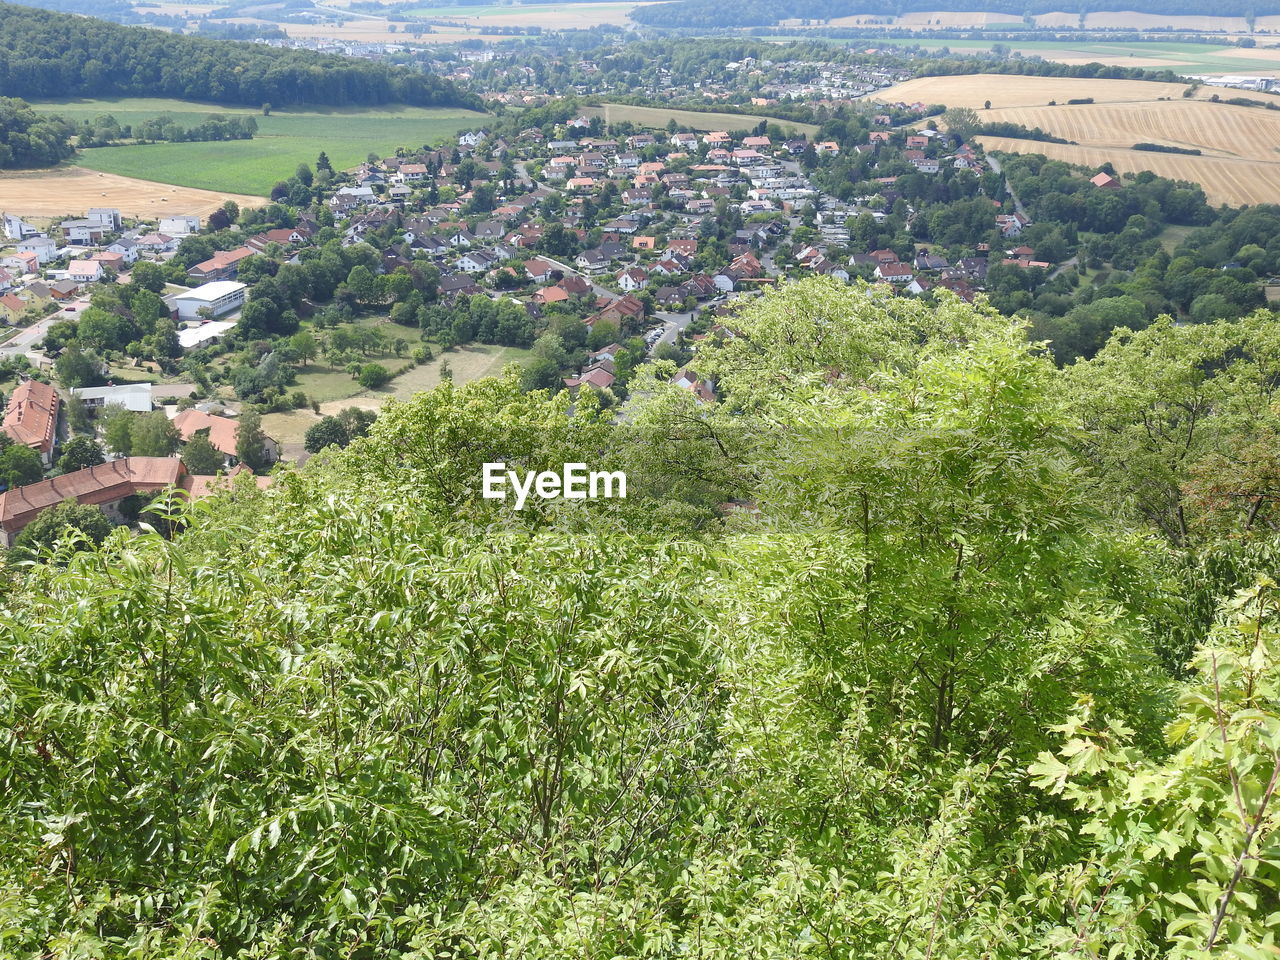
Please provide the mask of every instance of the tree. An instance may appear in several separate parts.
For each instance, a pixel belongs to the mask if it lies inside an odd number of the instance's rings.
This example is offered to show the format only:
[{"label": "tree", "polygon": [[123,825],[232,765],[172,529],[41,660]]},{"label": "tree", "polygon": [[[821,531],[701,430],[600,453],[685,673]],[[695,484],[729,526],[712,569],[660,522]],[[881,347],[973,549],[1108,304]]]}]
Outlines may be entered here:
[{"label": "tree", "polygon": [[296,179],[306,187],[311,187],[314,180],[314,175],[310,166],[305,163],[299,163],[296,169],[295,174]]},{"label": "tree", "polygon": [[377,389],[391,380],[391,373],[386,367],[377,363],[367,363],[360,366],[357,379],[361,386],[367,389]]},{"label": "tree", "polygon": [[131,440],[130,451],[132,456],[157,457],[170,457],[177,451],[181,438],[176,428],[164,412],[158,410],[141,414],[133,414],[130,423],[130,434]]},{"label": "tree", "polygon": [[134,414],[121,405],[112,404],[105,407],[99,417],[106,448],[120,456],[126,457],[131,455],[133,447],[132,429]]},{"label": "tree", "polygon": [[194,475],[215,475],[225,468],[225,456],[213,446],[209,439],[207,429],[195,433],[183,446],[180,457],[188,472]]},{"label": "tree", "polygon": [[72,343],[65,348],[54,364],[54,370],[59,382],[66,388],[71,389],[95,385],[101,381],[100,362],[91,354],[85,353],[78,344]]},{"label": "tree", "polygon": [[0,482],[4,483],[6,489],[12,489],[40,481],[44,475],[44,468],[39,454],[29,447],[10,441],[7,435],[0,434],[4,441],[0,446]]},{"label": "tree", "polygon": [[326,416],[307,429],[304,440],[304,448],[310,453],[317,453],[329,446],[345,447],[351,441],[347,431],[336,417]]},{"label": "tree", "polygon": [[62,455],[57,464],[59,469],[64,473],[70,473],[75,471],[102,464],[105,460],[102,448],[92,437],[79,436],[70,440],[62,449]]},{"label": "tree", "polygon": [[256,410],[246,407],[241,412],[237,428],[236,455],[238,459],[256,473],[265,470],[270,464],[266,448],[266,436],[261,427],[261,417]]},{"label": "tree", "polygon": [[963,107],[950,107],[943,113],[942,119],[946,126],[949,133],[963,141],[972,137],[977,131],[981,122],[977,112],[971,108]]},{"label": "tree", "polygon": [[76,548],[80,550],[101,544],[111,533],[112,524],[97,506],[82,505],[73,499],[67,499],[58,505],[43,511],[20,532],[14,543],[15,552],[28,555],[38,554],[41,550],[51,548],[60,542],[66,542],[69,535],[84,538]]}]

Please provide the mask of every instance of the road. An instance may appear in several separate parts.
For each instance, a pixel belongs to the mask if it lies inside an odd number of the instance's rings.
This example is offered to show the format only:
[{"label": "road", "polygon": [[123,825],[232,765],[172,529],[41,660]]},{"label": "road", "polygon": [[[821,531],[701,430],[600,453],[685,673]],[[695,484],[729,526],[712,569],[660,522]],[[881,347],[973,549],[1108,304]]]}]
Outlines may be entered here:
[{"label": "road", "polygon": [[39,366],[41,362],[47,362],[48,358],[35,349],[35,345],[41,342],[52,325],[63,320],[74,319],[78,316],[80,311],[89,306],[89,301],[85,300],[69,305],[73,308],[60,310],[20,331],[16,335],[0,346],[0,356],[11,357],[23,355]]},{"label": "road", "polygon": [[[1016,212],[1029,220],[1021,202],[1017,196],[1007,178],[1005,180],[1005,187],[1013,201]],[[992,168],[993,172],[1003,176],[1003,171],[999,161],[994,155],[988,154],[984,157]]]}]

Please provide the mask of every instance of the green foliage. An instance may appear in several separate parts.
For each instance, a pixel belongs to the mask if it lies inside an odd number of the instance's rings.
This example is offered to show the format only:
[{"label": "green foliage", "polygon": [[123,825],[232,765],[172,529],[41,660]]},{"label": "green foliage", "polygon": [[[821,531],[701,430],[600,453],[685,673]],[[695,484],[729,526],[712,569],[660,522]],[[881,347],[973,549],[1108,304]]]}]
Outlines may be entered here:
[{"label": "green foliage", "polygon": [[67,442],[62,448],[62,454],[57,463],[59,469],[65,474],[104,463],[104,456],[101,446],[92,437],[78,436]]},{"label": "green foliage", "polygon": [[64,546],[74,551],[87,550],[101,544],[111,532],[112,524],[98,507],[78,504],[74,499],[67,499],[57,506],[43,512],[22,530],[14,542],[14,554],[19,557],[38,555],[42,551]]},{"label": "green foliage", "polygon": [[6,434],[0,434],[0,479],[8,490],[40,481],[44,475],[44,468],[39,454],[28,446],[12,442]]},{"label": "green foliage", "polygon": [[[947,296],[932,305],[818,279],[782,286],[732,317],[735,337],[704,340],[694,362],[719,399],[707,403],[673,382],[665,361],[636,370],[622,418],[600,411],[596,396],[522,390],[519,373],[439,388],[388,406],[365,435],[258,490],[251,480],[182,512],[180,536],[115,534],[95,553],[63,549],[0,592],[0,928],[13,955],[446,960],[756,956],[793,959],[1268,956],[1279,887],[1273,794],[1280,776],[1280,605],[1265,571],[1276,559],[1270,541],[1193,556],[1124,500],[1121,459],[1181,490],[1164,441],[1147,448],[1127,430],[1206,394],[1210,438],[1196,455],[1224,449],[1266,392],[1270,335],[1261,319],[1187,327],[1158,323],[1061,372],[1014,321]],[[503,502],[481,496],[483,463],[536,472],[576,461],[628,473],[627,500]],[[1186,680],[1160,665],[1175,618],[1193,667]],[[1144,392],[1146,380],[1167,385],[1170,407]],[[246,442],[261,428],[249,409],[240,421]]]},{"label": "green foliage", "polygon": [[206,431],[199,431],[182,446],[181,459],[188,472],[193,475],[213,475],[218,473],[224,468],[226,459],[224,455],[213,446],[209,439]]}]

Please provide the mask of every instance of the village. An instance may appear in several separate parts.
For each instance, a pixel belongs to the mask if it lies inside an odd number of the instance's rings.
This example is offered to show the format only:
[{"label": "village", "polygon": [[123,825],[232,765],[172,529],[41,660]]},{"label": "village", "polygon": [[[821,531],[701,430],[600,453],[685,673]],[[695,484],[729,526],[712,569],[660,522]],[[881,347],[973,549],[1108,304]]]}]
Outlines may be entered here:
[{"label": "village", "polygon": [[[672,381],[705,402],[716,399],[715,383],[696,373],[696,346],[708,336],[731,336],[735,305],[784,278],[820,274],[846,283],[860,279],[893,295],[930,296],[943,290],[969,302],[983,289],[993,249],[980,240],[955,260],[923,244],[908,250],[877,245],[867,236],[893,217],[908,227],[915,211],[895,189],[896,175],[877,178],[878,193],[841,200],[818,189],[810,174],[820,161],[846,150],[870,154],[876,164],[926,177],[979,179],[989,168],[971,147],[939,133],[921,104],[901,104],[875,117],[865,144],[813,141],[761,123],[752,131],[634,130],[608,134],[600,117],[573,116],[550,131],[530,126],[507,135],[485,129],[465,131],[450,146],[377,158],[333,179],[333,188],[305,209],[273,207],[289,224],[261,230],[175,272],[176,256],[212,229],[201,217],[177,214],[152,222],[130,222],[116,209],[99,208],[43,226],[6,213],[3,226],[12,250],[0,259],[0,313],[11,328],[0,359],[31,365],[4,406],[3,432],[14,443],[37,451],[47,478],[0,493],[0,536],[10,541],[39,511],[68,498],[102,506],[114,519],[124,498],[176,484],[196,496],[215,488],[209,478],[184,473],[180,452],[198,433],[218,450],[220,471],[246,472],[237,401],[224,390],[202,391],[112,376],[102,385],[75,387],[56,382],[56,356],[68,347],[49,338],[51,328],[84,315],[107,284],[128,284],[139,264],[168,265],[162,299],[176,342],[171,368],[187,358],[215,356],[240,336],[237,326],[263,272],[248,265],[306,263],[321,240],[349,249],[372,242],[379,248],[375,272],[383,277],[432,267],[429,297],[438,315],[478,298],[518,309],[531,330],[583,330],[557,362],[568,365],[534,385],[552,389],[593,390],[617,402],[637,365],[659,358],[676,362]],[[72,438],[67,401],[86,406],[90,416],[118,406],[137,413],[165,410],[179,440],[166,464],[105,453],[104,463],[59,475],[58,454]],[[997,264],[1049,268],[1017,239],[1030,221],[1011,205],[993,201],[988,226],[1001,241]],[[290,452],[262,433],[259,472]]]}]

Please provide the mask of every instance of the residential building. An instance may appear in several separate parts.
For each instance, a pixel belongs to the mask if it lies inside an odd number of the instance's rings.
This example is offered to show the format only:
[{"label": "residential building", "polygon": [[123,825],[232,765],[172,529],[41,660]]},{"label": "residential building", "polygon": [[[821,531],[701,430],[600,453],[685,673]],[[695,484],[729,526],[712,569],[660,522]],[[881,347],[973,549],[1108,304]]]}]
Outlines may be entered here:
[{"label": "residential building", "polygon": [[29,378],[18,385],[9,399],[0,429],[16,443],[28,446],[38,453],[46,469],[52,465],[52,456],[57,434],[57,426],[61,401],[54,387]]}]

